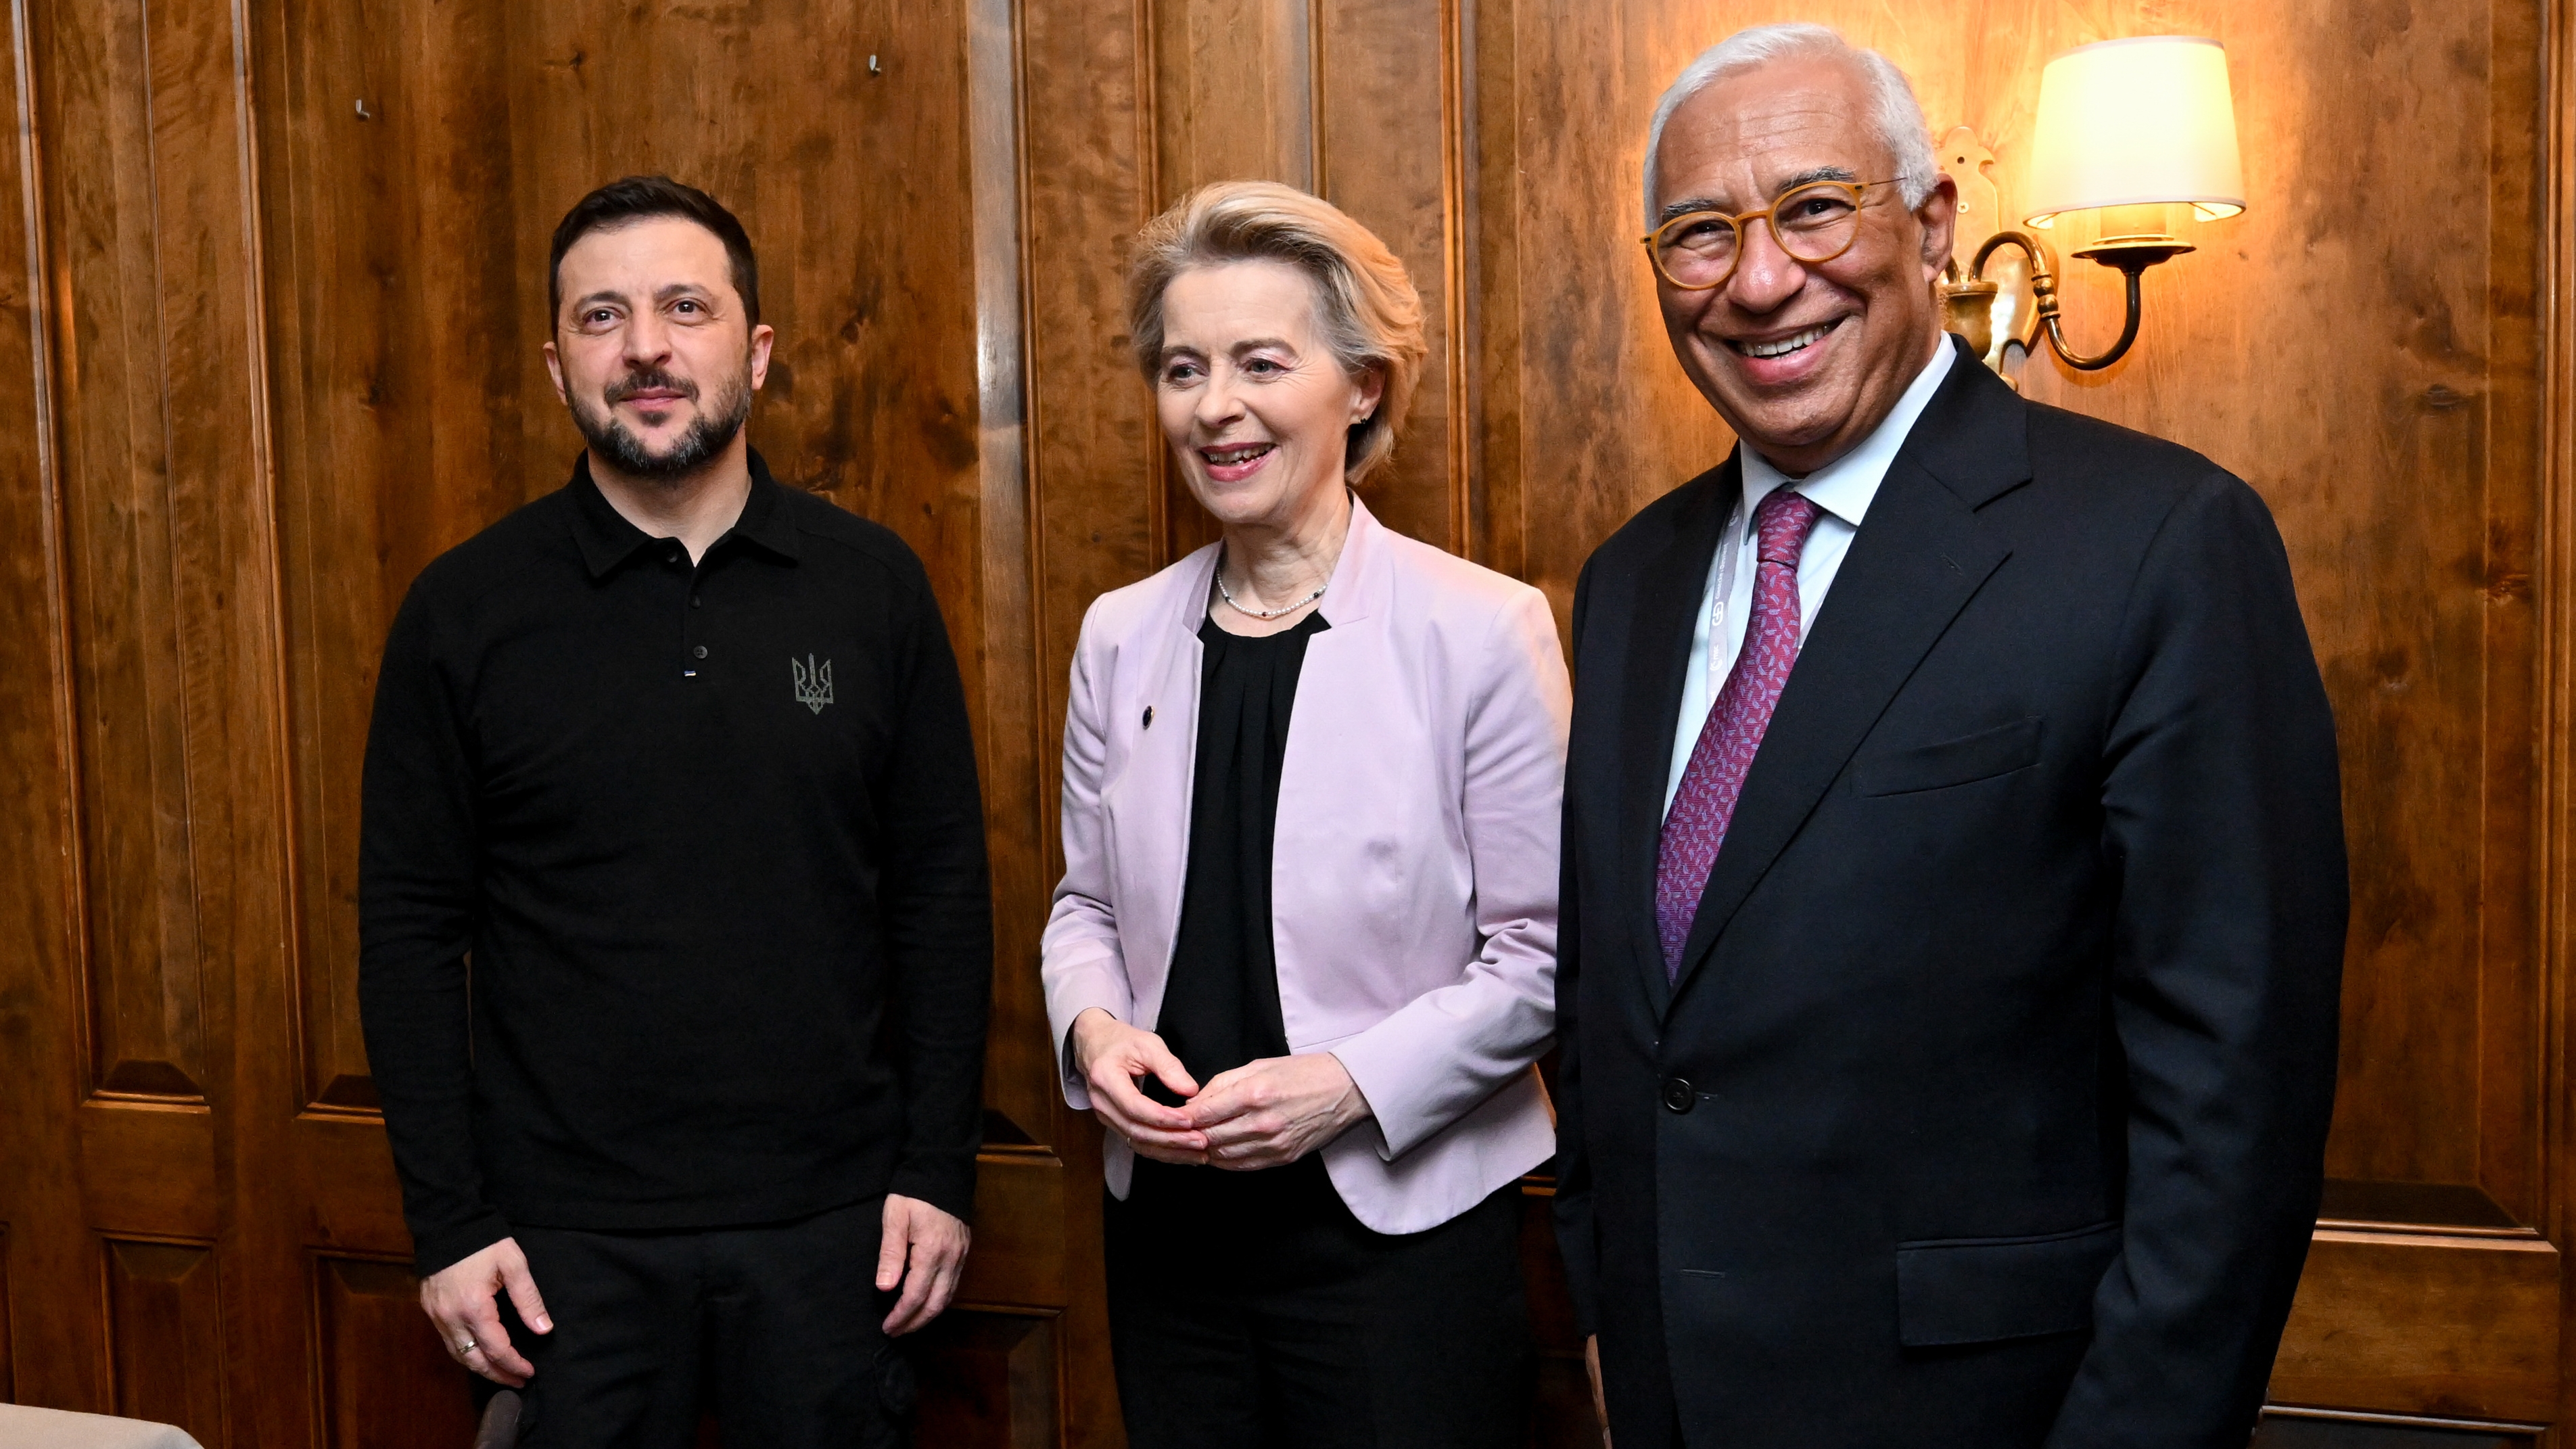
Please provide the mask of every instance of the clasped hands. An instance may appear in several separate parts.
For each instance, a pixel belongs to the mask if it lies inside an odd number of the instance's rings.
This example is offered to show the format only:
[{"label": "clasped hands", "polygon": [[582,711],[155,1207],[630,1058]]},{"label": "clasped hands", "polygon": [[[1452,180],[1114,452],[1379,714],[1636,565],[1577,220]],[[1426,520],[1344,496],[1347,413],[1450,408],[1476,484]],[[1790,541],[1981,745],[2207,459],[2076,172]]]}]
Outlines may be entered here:
[{"label": "clasped hands", "polygon": [[[1093,1108],[1139,1154],[1158,1161],[1244,1171],[1280,1166],[1296,1161],[1372,1115],[1369,1104],[1340,1060],[1327,1052],[1258,1060],[1214,1076],[1202,1087],[1156,1034],[1120,1021],[1103,1008],[1081,1012],[1068,1033],[1072,1065],[1089,1087]],[[1137,1082],[1150,1075],[1186,1103],[1169,1108],[1144,1095]]]}]

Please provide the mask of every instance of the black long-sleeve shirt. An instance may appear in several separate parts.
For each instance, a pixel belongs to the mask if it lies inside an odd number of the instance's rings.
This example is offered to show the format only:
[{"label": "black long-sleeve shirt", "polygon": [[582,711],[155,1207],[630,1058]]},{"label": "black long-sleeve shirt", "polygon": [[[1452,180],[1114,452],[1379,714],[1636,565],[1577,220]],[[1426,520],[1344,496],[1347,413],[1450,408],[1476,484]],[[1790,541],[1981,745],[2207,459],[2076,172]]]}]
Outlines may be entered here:
[{"label": "black long-sleeve shirt", "polygon": [[971,1202],[991,961],[990,903],[979,793],[960,676],[923,566],[890,531],[774,481],[755,453],[752,490],[738,523],[693,565],[677,540],[651,538],[611,509],[586,471],[433,562],[412,586],[388,638],[367,752],[361,838],[361,999],[365,1034],[424,1275],[530,1224],[595,1229],[691,1228],[778,1221],[892,1191],[966,1217]]}]

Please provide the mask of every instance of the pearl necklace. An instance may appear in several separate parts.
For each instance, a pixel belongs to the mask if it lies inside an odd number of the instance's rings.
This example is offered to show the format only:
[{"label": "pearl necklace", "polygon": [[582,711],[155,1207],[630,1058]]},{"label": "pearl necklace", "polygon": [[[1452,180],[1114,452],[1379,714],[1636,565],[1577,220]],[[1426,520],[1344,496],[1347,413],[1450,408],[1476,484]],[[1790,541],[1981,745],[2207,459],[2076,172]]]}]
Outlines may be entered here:
[{"label": "pearl necklace", "polygon": [[1224,559],[1220,557],[1215,573],[1216,586],[1224,603],[1242,614],[1265,621],[1274,620],[1304,608],[1321,598],[1329,588],[1329,579],[1302,599],[1277,609],[1263,610],[1245,606],[1233,596],[1223,577]]}]

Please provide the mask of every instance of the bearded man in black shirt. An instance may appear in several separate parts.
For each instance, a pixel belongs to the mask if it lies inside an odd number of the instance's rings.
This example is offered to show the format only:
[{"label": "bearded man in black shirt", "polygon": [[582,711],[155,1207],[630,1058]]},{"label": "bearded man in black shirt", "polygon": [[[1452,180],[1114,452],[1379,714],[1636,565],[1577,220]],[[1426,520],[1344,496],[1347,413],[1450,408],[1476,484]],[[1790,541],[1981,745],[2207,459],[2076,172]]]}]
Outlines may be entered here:
[{"label": "bearded man in black shirt", "polygon": [[430,1316],[460,1364],[524,1392],[523,1446],[685,1446],[710,1406],[730,1443],[776,1448],[902,1442],[911,1381],[893,1342],[945,1308],[967,1252],[990,970],[990,907],[979,796],[960,676],[922,564],[893,533],[773,480],[742,429],[771,357],[751,247],[737,219],[700,191],[654,176],[606,185],[571,209],[552,241],[550,374],[589,447],[568,482],[431,563],[411,588],[388,637],[367,754],[361,851],[361,1006]]}]

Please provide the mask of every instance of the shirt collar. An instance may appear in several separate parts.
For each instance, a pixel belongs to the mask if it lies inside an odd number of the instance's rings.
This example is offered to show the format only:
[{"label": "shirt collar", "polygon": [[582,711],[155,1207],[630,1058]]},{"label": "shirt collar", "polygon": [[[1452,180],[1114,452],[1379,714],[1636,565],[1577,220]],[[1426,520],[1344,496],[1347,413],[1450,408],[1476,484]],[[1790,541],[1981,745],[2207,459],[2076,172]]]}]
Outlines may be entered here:
[{"label": "shirt collar", "polygon": [[[577,460],[568,490],[574,503],[573,531],[592,579],[601,578],[644,548],[670,542],[645,533],[621,514],[604,497],[591,475],[587,450]],[[738,538],[790,561],[799,557],[797,530],[783,505],[784,486],[777,483],[756,449],[747,450],[751,487],[737,522],[717,541],[716,548]]]},{"label": "shirt collar", "polygon": [[[1945,339],[1880,424],[1850,451],[1799,481],[1799,492],[1856,530],[1861,524],[1886,473],[1914,425],[1955,362],[1954,349]],[[1741,448],[1746,517],[1775,488],[1791,481],[1754,448]]]}]

